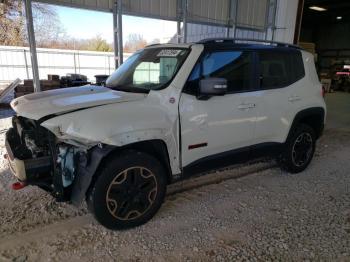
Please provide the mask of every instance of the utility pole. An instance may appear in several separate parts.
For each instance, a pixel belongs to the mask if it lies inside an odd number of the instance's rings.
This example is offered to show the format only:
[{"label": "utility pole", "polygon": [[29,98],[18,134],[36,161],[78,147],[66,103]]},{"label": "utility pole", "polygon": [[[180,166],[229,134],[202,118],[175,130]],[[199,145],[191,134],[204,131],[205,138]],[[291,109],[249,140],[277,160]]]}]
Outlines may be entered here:
[{"label": "utility pole", "polygon": [[32,11],[32,7],[31,0],[24,0],[25,5],[26,21],[29,42],[30,48],[31,61],[33,77],[34,91],[36,92],[40,92],[41,90],[40,86],[40,82],[38,66],[37,57],[36,46],[34,29]]},{"label": "utility pole", "polygon": [[115,65],[115,69],[123,63],[123,45],[122,24],[122,0],[115,0],[113,11],[113,22],[114,42],[114,47]]},{"label": "utility pole", "polygon": [[188,4],[188,0],[182,0],[182,6],[183,22],[183,43],[186,43],[187,41],[187,16]]}]

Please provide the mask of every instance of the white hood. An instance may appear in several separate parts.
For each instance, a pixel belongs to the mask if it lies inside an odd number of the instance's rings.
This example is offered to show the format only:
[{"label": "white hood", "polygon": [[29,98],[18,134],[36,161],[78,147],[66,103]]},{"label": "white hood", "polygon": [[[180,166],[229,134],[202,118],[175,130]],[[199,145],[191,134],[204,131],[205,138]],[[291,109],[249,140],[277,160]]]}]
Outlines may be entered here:
[{"label": "white hood", "polygon": [[115,91],[105,87],[88,85],[87,86],[68,88],[52,90],[26,95],[16,99],[11,102],[11,107],[15,110],[18,115],[36,120],[46,116],[55,114],[57,115],[80,109],[109,104],[136,100],[144,98],[147,95],[136,93],[128,93],[119,91]]}]

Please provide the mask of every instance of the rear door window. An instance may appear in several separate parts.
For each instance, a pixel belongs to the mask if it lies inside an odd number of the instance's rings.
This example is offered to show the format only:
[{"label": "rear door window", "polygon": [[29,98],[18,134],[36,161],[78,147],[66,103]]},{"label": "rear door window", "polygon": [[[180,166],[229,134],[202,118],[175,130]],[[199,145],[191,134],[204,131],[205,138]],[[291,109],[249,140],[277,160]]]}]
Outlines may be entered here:
[{"label": "rear door window", "polygon": [[302,57],[300,51],[277,51],[263,51],[259,52],[259,61],[260,81],[260,85],[262,89],[268,89],[281,88],[286,87],[298,81],[303,78],[305,74]]}]

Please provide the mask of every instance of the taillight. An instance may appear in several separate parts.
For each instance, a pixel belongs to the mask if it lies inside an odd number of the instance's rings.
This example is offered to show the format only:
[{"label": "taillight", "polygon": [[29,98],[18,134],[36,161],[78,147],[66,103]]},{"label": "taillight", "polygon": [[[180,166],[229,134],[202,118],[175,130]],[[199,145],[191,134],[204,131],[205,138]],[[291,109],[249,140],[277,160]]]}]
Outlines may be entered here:
[{"label": "taillight", "polygon": [[322,98],[323,97],[325,97],[326,92],[324,86],[322,86],[321,91]]}]

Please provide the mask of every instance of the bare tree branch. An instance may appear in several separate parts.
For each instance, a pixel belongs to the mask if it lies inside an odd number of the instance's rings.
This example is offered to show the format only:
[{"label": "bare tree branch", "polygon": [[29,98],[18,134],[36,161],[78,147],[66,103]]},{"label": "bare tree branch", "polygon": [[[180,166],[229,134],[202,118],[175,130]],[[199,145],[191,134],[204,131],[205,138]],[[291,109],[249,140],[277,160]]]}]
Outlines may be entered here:
[{"label": "bare tree branch", "polygon": [[[3,0],[4,1],[0,6],[0,22],[2,29],[0,33],[0,45],[11,45],[26,46],[28,42],[27,39],[27,32],[25,26],[25,19],[22,0]],[[33,3],[33,16],[36,40],[38,47],[49,47],[50,43],[58,40],[61,35],[64,34],[64,31],[54,7],[48,5],[37,3]]]}]

